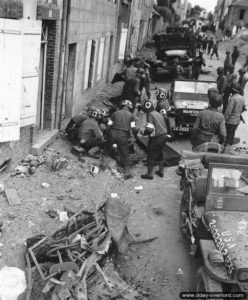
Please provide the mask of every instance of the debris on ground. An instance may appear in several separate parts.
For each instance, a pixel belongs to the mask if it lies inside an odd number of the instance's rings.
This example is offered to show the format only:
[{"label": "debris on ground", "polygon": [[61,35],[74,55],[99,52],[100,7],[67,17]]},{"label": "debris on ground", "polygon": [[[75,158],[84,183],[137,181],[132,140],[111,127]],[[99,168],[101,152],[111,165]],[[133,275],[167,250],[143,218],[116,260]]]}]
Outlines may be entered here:
[{"label": "debris on ground", "polygon": [[16,190],[12,188],[6,188],[5,191],[5,195],[7,199],[9,205],[13,206],[14,205],[21,205],[21,203],[20,199]]},{"label": "debris on ground", "polygon": [[163,208],[159,207],[154,207],[152,210],[154,214],[158,215],[156,216],[161,216],[165,215],[165,212]]},{"label": "debris on ground", "polygon": [[22,177],[28,176],[34,174],[37,167],[45,163],[47,159],[45,156],[36,156],[29,154],[25,159],[21,161],[21,162],[14,170],[11,175],[11,176],[15,176],[20,175],[18,176]]},{"label": "debris on ground", "polygon": [[63,157],[55,158],[54,156],[51,167],[53,171],[59,171],[65,168],[69,165],[69,161],[65,158]]},{"label": "debris on ground", "polygon": [[2,183],[0,183],[0,194],[4,192],[4,184]]},{"label": "debris on ground", "polygon": [[143,186],[137,186],[133,189],[135,189],[136,193],[138,193],[143,190]]},{"label": "debris on ground", "polygon": [[50,184],[46,183],[41,183],[41,186],[44,188],[49,188],[50,186]]},{"label": "debris on ground", "polygon": [[[111,272],[111,277],[108,271],[111,264],[104,264],[107,257],[110,257],[110,247],[113,243],[120,252],[124,252],[126,248],[133,240],[127,229],[127,223],[130,212],[130,208],[118,201],[110,198],[101,209],[95,213],[92,213],[82,210],[75,214],[68,220],[63,223],[60,229],[50,236],[40,235],[27,239],[26,243],[27,247],[27,253],[26,258],[32,277],[40,278],[33,280],[29,277],[28,287],[35,299],[42,295],[46,299],[88,299],[88,295],[97,292],[102,298],[107,293],[112,297],[117,297],[123,295],[125,299],[145,299],[139,297],[140,293],[131,289],[123,280],[121,280],[116,272]],[[60,217],[64,217],[65,212],[59,211],[53,211]],[[91,283],[97,281],[100,283],[91,289]],[[32,272],[34,265],[36,268],[36,272]],[[105,265],[106,268],[101,267]],[[34,282],[33,286],[30,285]]]}]

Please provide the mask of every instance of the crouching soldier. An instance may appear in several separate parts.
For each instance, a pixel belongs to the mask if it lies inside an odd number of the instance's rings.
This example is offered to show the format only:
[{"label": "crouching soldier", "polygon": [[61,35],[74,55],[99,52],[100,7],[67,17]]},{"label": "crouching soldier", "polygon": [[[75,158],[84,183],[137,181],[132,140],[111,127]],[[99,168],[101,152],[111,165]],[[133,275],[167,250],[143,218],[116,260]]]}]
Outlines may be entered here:
[{"label": "crouching soldier", "polygon": [[204,143],[209,142],[214,142],[222,144],[225,142],[226,137],[226,133],[225,120],[223,114],[218,111],[218,107],[222,106],[222,97],[216,93],[209,93],[209,106],[207,109],[200,112],[197,118],[192,131],[191,140],[192,145],[194,151],[197,151],[197,147]]},{"label": "crouching soldier", "polygon": [[133,108],[132,102],[128,100],[121,101],[121,109],[113,113],[108,123],[109,130],[107,142],[105,146],[105,156],[110,155],[112,146],[113,144],[117,144],[117,148],[120,155],[120,162],[124,172],[124,178],[127,179],[131,178],[132,176],[130,172],[130,160],[129,141],[131,130],[136,138],[138,132],[136,128],[134,115],[131,112]]},{"label": "crouching soldier", "polygon": [[152,101],[145,101],[143,109],[147,114],[147,123],[143,135],[148,135],[150,138],[148,143],[148,147],[147,160],[148,168],[147,173],[141,176],[141,178],[146,179],[153,180],[153,168],[158,161],[159,170],[155,173],[162,178],[164,175],[164,160],[163,149],[165,144],[168,137],[167,134],[167,130],[164,118],[160,113],[155,110],[155,103]]},{"label": "crouching soldier", "polygon": [[79,129],[81,125],[85,120],[89,118],[87,114],[80,114],[82,115],[77,115],[72,118],[69,122],[66,128],[65,129],[66,135],[67,133],[68,140],[74,144],[76,144],[78,143],[78,139]]},{"label": "crouching soldier", "polygon": [[98,121],[100,115],[100,111],[97,109],[93,109],[89,114],[89,118],[82,123],[79,130],[79,135],[80,145],[87,151],[89,156],[93,158],[99,159],[100,158],[97,154],[101,148],[103,146],[104,142],[103,136],[99,126]]}]

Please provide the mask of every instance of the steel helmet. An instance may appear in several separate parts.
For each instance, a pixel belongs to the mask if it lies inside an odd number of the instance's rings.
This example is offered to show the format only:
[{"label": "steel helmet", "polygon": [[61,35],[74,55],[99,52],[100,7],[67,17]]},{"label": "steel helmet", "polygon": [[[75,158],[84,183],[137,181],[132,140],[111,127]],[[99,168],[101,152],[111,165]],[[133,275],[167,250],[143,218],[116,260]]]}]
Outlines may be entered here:
[{"label": "steel helmet", "polygon": [[161,89],[157,89],[155,93],[157,100],[160,100],[166,98],[168,93],[167,92],[165,89],[159,88]]},{"label": "steel helmet", "polygon": [[231,85],[232,92],[236,93],[240,93],[241,91],[241,85],[237,82],[233,82],[232,87]]},{"label": "steel helmet", "polygon": [[218,67],[217,69],[217,73],[220,74],[224,74],[224,68],[222,67]]},{"label": "steel helmet", "polygon": [[156,106],[155,102],[151,100],[146,100],[148,101],[145,101],[143,108],[145,112],[150,112],[154,110]]},{"label": "steel helmet", "polygon": [[93,118],[98,119],[100,115],[100,110],[95,108],[91,108],[88,112],[88,115]]},{"label": "steel helmet", "polygon": [[244,68],[242,68],[237,71],[241,74],[245,74],[246,73],[246,69]]},{"label": "steel helmet", "polygon": [[100,113],[102,117],[106,117],[110,115],[108,110],[106,108],[102,108],[104,109],[101,109]]},{"label": "steel helmet", "polygon": [[129,108],[131,110],[133,107],[133,105],[131,101],[129,100],[123,100],[121,103],[122,108],[124,106],[125,106]]}]

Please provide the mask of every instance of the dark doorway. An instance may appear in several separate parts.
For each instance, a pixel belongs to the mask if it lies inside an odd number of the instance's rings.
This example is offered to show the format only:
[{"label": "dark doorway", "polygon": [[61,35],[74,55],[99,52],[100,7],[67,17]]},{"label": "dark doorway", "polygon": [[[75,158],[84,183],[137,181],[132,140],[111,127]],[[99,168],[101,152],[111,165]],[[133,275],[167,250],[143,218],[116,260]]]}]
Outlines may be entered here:
[{"label": "dark doorway", "polygon": [[66,87],[66,91],[65,110],[65,117],[67,118],[71,118],[72,116],[73,97],[74,81],[75,68],[76,54],[76,43],[71,43],[73,44],[69,44],[69,48],[68,69],[67,80]]},{"label": "dark doorway", "polygon": [[109,45],[109,53],[108,60],[107,69],[107,73],[106,80],[108,84],[111,80],[110,75],[111,77],[111,66],[112,56],[113,40],[113,35],[110,36]]}]

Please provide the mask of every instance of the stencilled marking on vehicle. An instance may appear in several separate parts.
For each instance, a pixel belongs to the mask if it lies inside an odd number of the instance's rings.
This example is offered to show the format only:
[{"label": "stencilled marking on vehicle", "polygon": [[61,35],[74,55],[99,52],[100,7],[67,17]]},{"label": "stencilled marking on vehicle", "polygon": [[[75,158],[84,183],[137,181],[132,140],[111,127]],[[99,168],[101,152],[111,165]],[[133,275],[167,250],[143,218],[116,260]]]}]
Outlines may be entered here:
[{"label": "stencilled marking on vehicle", "polygon": [[[229,275],[232,275],[234,270],[234,265],[233,265],[231,256],[229,254],[229,249],[231,249],[237,246],[237,244],[233,243],[229,243],[231,242],[235,242],[235,240],[231,237],[232,235],[233,234],[229,231],[225,231],[221,233],[219,233],[217,228],[216,225],[216,220],[212,219],[209,223],[209,227],[213,237],[215,243],[218,250],[220,251],[224,258],[226,268]],[[224,238],[223,236],[228,236],[228,238]]]}]

